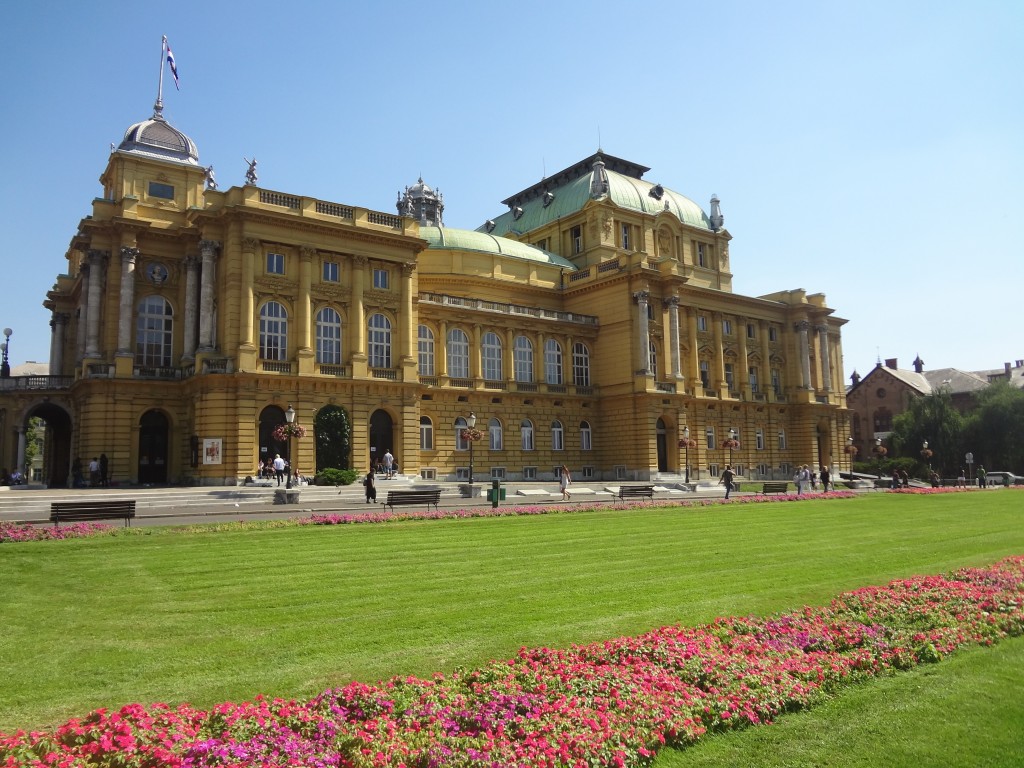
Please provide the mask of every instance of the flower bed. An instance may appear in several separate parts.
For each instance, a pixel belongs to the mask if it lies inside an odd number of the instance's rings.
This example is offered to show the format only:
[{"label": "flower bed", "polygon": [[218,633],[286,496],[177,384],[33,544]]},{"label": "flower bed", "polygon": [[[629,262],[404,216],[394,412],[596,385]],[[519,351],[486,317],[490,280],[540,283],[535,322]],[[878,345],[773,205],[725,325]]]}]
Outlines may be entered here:
[{"label": "flower bed", "polygon": [[353,683],[305,701],[256,698],[253,702],[220,704],[206,711],[186,705],[128,705],[115,712],[99,710],[47,732],[0,734],[0,766],[17,766],[329,766],[356,768],[435,766],[641,766],[664,744],[689,744],[706,733],[769,722],[779,714],[812,704],[824,694],[883,672],[933,661],[968,643],[989,644],[1024,631],[1024,555],[984,568],[964,569],[948,575],[915,577],[844,593],[826,605],[765,617],[731,617],[698,627],[667,626],[645,634],[565,649],[522,649],[514,658],[432,679],[397,678],[374,685]]}]

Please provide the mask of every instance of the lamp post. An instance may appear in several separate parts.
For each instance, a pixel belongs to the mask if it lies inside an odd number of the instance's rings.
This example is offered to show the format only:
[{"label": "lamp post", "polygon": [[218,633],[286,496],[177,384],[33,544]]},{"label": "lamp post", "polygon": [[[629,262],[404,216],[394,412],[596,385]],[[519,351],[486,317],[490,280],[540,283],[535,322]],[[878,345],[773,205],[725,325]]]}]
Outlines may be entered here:
[{"label": "lamp post", "polygon": [[[474,482],[474,445],[475,441],[471,436],[469,440],[469,485],[472,486]],[[475,428],[476,419],[475,412],[471,412],[467,419],[467,424],[469,429],[472,430]]]},{"label": "lamp post", "polygon": [[881,467],[883,458],[887,453],[887,449],[882,444],[882,438],[875,438],[875,446],[873,450],[876,455],[878,463],[877,472],[878,478],[881,479]]},{"label": "lamp post", "polygon": [[286,445],[287,459],[287,469],[288,475],[286,485],[286,489],[291,489],[292,468],[291,465],[291,427],[294,423],[296,412],[290,403],[285,414],[285,418],[288,425],[288,432]]},{"label": "lamp post", "polygon": [[690,432],[688,426],[685,426],[683,430],[683,440],[685,451],[685,483],[689,484],[690,480],[690,471],[688,457],[688,453],[690,445]]},{"label": "lamp post", "polygon": [[853,465],[855,456],[857,452],[857,448],[854,444],[854,438],[850,435],[847,439],[847,444],[845,450],[850,457],[850,464],[849,471],[851,484],[854,479],[854,472]]},{"label": "lamp post", "polygon": [[11,328],[4,328],[3,333],[5,338],[4,342],[0,345],[0,350],[2,350],[2,362],[0,362],[0,378],[10,378],[9,351],[9,340],[13,332]]}]

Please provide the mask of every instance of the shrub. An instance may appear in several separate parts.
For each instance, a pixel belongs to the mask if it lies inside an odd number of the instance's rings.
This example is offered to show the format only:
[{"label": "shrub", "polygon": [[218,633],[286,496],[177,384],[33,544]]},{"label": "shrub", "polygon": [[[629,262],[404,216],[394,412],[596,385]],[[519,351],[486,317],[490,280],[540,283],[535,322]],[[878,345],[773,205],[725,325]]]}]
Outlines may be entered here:
[{"label": "shrub", "polygon": [[341,485],[349,485],[355,482],[358,476],[356,470],[346,469],[338,469],[331,468],[322,470],[316,474],[314,481],[316,485],[336,486]]}]

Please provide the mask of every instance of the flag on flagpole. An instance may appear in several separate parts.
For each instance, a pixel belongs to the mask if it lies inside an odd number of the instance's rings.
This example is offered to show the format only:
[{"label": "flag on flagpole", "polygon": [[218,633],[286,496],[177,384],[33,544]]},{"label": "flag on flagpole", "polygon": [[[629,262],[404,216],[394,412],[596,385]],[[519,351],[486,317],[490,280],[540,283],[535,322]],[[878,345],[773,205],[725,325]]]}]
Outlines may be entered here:
[{"label": "flag on flagpole", "polygon": [[174,56],[168,42],[166,45],[166,59],[173,77],[177,91],[180,90],[179,79]]}]

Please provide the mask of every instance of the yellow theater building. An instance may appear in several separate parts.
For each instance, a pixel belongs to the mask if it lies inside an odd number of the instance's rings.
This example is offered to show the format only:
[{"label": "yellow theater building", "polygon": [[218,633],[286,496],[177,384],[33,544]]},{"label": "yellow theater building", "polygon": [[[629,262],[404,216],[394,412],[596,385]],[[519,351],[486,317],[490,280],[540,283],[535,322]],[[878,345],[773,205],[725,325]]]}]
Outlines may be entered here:
[{"label": "yellow theater building", "polygon": [[[101,173],[102,189],[70,240],[66,267],[44,299],[53,316],[49,376],[10,377],[0,382],[0,464],[19,467],[30,417],[46,420],[44,481],[55,487],[70,485],[72,461],[107,454],[114,483],[234,485],[253,475],[258,464],[289,448],[273,436],[290,405],[309,434],[290,443],[293,467],[306,476],[323,467],[325,442],[346,445],[344,464],[361,471],[390,449],[405,476],[443,480],[467,479],[472,451],[475,480],[551,481],[564,463],[578,480],[714,481],[728,462],[748,479],[788,478],[797,464],[849,467],[840,320],[821,295],[794,289],[754,298],[733,293],[729,234],[716,196],[706,210],[680,193],[644,179],[645,167],[600,151],[505,199],[500,214],[473,230],[445,227],[443,197],[420,180],[400,193],[395,213],[260,187],[254,162],[245,185],[219,190],[192,140],[164,120],[159,102],[152,117],[130,126]],[[481,437],[471,445],[462,436],[472,417]],[[347,434],[335,434],[341,413]]]}]

